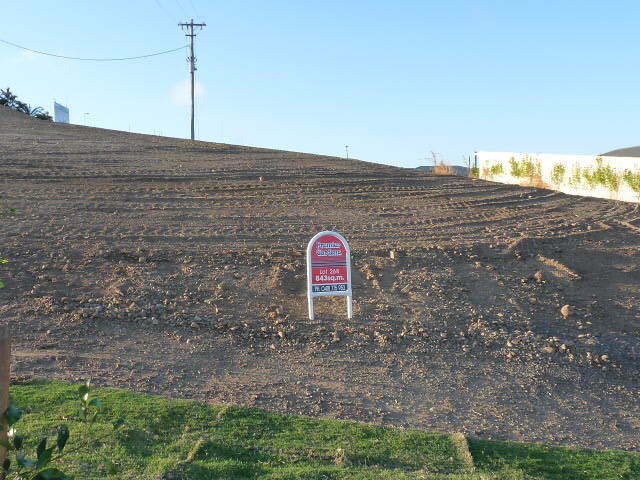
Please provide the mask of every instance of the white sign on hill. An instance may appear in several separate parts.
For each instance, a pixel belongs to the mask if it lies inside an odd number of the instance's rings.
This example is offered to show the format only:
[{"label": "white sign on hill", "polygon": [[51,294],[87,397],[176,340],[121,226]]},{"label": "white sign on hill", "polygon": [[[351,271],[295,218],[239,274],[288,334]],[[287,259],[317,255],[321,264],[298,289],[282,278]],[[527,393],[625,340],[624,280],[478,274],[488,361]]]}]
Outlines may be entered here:
[{"label": "white sign on hill", "polygon": [[348,243],[340,234],[330,231],[324,231],[315,235],[307,245],[307,290],[309,318],[314,320],[314,310],[313,297],[318,296],[324,296],[339,295],[347,297],[347,318],[352,319],[352,297],[350,251]]},{"label": "white sign on hill", "polygon": [[69,109],[66,107],[54,101],[54,121],[60,123],[69,123]]}]

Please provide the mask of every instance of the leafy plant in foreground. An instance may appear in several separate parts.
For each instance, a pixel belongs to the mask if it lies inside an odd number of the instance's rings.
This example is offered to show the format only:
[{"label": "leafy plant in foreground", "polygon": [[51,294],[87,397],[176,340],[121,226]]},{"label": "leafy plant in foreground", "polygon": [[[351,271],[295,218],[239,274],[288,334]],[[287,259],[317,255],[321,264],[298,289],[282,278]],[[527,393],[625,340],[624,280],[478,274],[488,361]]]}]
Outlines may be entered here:
[{"label": "leafy plant in foreground", "polygon": [[[7,433],[8,440],[2,440],[0,444],[6,448],[7,456],[2,467],[0,478],[8,480],[72,480],[69,476],[53,463],[65,455],[88,447],[92,444],[113,435],[125,421],[119,420],[114,423],[112,431],[105,435],[78,445],[71,449],[64,450],[69,438],[69,428],[65,425],[61,425],[57,428],[54,445],[47,447],[48,437],[40,439],[36,447],[35,458],[25,451],[25,437],[18,434],[14,426],[21,419],[22,413],[18,407],[10,405],[4,415],[9,429]],[[91,388],[90,379],[78,387],[78,420],[83,423],[88,431],[102,410],[103,405],[99,399],[90,397]],[[106,463],[108,474],[117,474],[115,463],[107,459]]]}]

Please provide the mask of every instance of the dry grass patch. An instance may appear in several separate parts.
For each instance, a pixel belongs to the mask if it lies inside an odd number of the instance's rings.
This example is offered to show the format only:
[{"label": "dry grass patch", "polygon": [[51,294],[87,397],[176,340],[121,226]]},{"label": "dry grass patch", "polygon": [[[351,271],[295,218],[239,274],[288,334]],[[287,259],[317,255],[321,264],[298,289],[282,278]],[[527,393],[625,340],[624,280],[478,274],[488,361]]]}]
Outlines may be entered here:
[{"label": "dry grass patch", "polygon": [[456,170],[449,165],[445,164],[442,160],[439,164],[434,167],[433,173],[436,175],[456,175]]}]

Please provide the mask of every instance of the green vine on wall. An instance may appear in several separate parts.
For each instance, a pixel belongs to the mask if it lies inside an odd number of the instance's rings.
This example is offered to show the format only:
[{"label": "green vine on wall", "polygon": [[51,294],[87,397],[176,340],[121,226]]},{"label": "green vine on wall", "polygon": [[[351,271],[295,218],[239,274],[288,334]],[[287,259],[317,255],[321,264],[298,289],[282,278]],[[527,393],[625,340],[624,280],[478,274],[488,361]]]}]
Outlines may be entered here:
[{"label": "green vine on wall", "polygon": [[504,169],[502,164],[500,163],[493,165],[490,167],[490,171],[492,175],[497,175],[502,174],[504,173]]},{"label": "green vine on wall", "polygon": [[565,165],[561,164],[555,164],[553,167],[551,177],[553,182],[557,185],[561,184],[563,182],[566,171]]},{"label": "green vine on wall", "polygon": [[518,178],[527,177],[533,177],[535,173],[535,175],[541,176],[541,164],[539,160],[534,164],[530,157],[527,155],[519,162],[512,156],[509,161],[511,169],[511,175]]},{"label": "green vine on wall", "polygon": [[596,163],[597,165],[594,171],[589,167],[584,169],[583,176],[590,188],[593,188],[598,185],[608,188],[613,191],[618,191],[620,184],[620,177],[610,165],[603,166],[603,161],[601,157],[596,157]]},{"label": "green vine on wall", "polygon": [[623,178],[624,180],[634,192],[640,196],[640,169],[634,173],[629,170],[625,170],[623,174]]},{"label": "green vine on wall", "polygon": [[[567,166],[561,163],[554,163],[550,176],[553,183],[558,186],[566,180],[571,187],[579,188],[583,181],[592,189],[598,186],[605,187],[611,192],[618,192],[623,182],[627,184],[640,198],[640,168],[634,171],[626,169],[621,173],[608,164],[605,165],[602,157],[596,157],[596,166],[582,167],[578,164],[572,165],[571,174],[567,179]],[[534,161],[526,154],[519,162],[513,155],[509,160],[511,176],[519,178],[526,177],[532,178],[537,175],[541,177],[541,163],[538,159]],[[505,167],[501,162],[483,168],[473,167],[470,172],[471,176],[476,177],[490,178],[496,175],[504,174]]]},{"label": "green vine on wall", "polygon": [[574,188],[576,188],[580,185],[582,173],[581,168],[579,165],[574,165],[571,176],[569,179],[569,184]]}]

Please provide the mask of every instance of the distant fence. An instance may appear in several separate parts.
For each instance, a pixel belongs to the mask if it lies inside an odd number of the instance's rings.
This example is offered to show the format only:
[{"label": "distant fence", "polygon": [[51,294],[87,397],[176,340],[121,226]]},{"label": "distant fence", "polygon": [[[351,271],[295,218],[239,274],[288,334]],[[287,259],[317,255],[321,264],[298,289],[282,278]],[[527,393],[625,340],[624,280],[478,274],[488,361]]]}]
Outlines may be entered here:
[{"label": "distant fence", "polygon": [[640,158],[585,155],[534,154],[507,152],[477,152],[477,166],[473,172],[475,176],[490,181],[551,189],[574,195],[588,196],[632,202],[640,202]]}]

